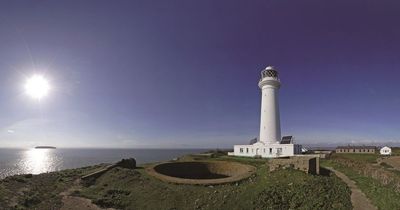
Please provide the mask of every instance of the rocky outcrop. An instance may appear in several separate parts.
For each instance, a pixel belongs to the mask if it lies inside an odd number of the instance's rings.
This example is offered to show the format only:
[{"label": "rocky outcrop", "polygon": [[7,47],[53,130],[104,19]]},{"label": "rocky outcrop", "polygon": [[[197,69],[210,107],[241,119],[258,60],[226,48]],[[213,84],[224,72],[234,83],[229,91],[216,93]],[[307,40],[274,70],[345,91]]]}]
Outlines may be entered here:
[{"label": "rocky outcrop", "polygon": [[133,169],[136,168],[136,160],[134,158],[131,158],[127,159],[123,159],[115,164],[116,167],[120,167],[129,169]]}]

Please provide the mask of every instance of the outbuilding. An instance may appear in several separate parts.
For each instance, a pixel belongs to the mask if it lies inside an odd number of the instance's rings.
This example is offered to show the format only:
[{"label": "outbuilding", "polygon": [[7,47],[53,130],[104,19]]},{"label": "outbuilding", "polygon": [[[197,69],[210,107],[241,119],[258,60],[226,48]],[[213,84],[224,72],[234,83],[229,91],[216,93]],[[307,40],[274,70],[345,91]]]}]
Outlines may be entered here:
[{"label": "outbuilding", "polygon": [[392,151],[390,147],[385,146],[380,149],[380,154],[383,155],[391,155]]},{"label": "outbuilding", "polygon": [[376,147],[374,146],[354,146],[348,145],[350,146],[338,146],[336,149],[336,153],[365,153],[374,154],[376,150]]}]

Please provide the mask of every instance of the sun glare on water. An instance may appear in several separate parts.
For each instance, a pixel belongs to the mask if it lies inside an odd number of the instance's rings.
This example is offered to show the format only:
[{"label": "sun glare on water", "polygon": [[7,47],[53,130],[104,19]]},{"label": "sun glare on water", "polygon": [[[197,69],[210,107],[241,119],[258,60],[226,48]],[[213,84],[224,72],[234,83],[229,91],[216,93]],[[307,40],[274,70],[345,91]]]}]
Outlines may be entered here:
[{"label": "sun glare on water", "polygon": [[32,149],[24,151],[22,158],[19,162],[19,166],[22,173],[30,173],[35,174],[44,173],[46,172],[58,170],[60,160],[55,153],[55,151],[50,149]]},{"label": "sun glare on water", "polygon": [[37,99],[39,100],[48,95],[50,89],[50,85],[47,79],[41,75],[33,75],[33,76],[27,79],[25,84],[25,88],[26,94],[30,96],[35,99]]}]

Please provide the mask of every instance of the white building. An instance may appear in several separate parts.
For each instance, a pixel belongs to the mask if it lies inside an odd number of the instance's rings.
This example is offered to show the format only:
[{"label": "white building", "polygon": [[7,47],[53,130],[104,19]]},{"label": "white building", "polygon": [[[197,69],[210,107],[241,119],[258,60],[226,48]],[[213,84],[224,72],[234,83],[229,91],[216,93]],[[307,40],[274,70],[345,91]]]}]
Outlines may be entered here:
[{"label": "white building", "polygon": [[278,93],[281,85],[278,73],[272,66],[269,66],[261,72],[261,78],[258,84],[262,93],[261,109],[260,132],[259,137],[256,143],[248,145],[234,145],[234,152],[228,155],[240,156],[255,157],[255,156],[268,158],[292,156],[301,153],[301,145],[294,144],[292,136],[288,136],[281,139],[280,119],[278,99]]},{"label": "white building", "polygon": [[391,155],[392,151],[390,147],[385,146],[380,149],[380,154],[383,155]]}]

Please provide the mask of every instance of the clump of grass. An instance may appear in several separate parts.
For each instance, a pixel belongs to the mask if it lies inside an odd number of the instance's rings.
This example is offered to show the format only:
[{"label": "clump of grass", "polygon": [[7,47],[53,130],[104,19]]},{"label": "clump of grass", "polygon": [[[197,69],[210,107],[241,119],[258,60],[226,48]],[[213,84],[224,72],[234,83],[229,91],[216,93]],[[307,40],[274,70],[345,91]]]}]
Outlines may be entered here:
[{"label": "clump of grass", "polygon": [[[351,209],[351,203],[349,198],[351,193],[347,186],[336,177],[332,176],[315,176],[303,177],[291,168],[278,173],[277,175],[288,178],[286,180],[281,180],[274,178],[276,182],[262,190],[257,196],[256,203],[257,208],[264,209]],[[288,172],[292,174],[283,174]]]},{"label": "clump of grass", "polygon": [[41,202],[40,196],[39,196],[38,192],[34,192],[30,191],[28,193],[23,196],[20,203],[22,203],[23,206],[29,208],[33,207]]},{"label": "clump of grass", "polygon": [[385,168],[392,168],[394,167],[384,162],[382,162],[379,164]]},{"label": "clump of grass", "polygon": [[126,200],[128,195],[130,194],[130,192],[126,190],[116,189],[109,189],[111,190],[106,190],[102,197],[96,200],[95,201],[94,203],[102,207],[109,208],[111,207],[122,208],[126,207],[125,203],[124,205],[124,200]]}]

